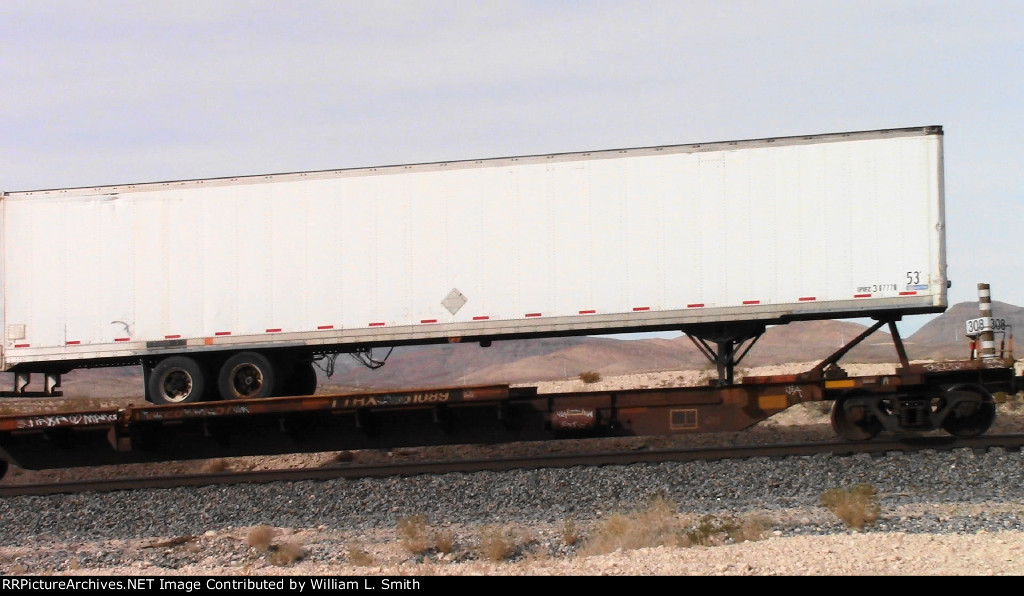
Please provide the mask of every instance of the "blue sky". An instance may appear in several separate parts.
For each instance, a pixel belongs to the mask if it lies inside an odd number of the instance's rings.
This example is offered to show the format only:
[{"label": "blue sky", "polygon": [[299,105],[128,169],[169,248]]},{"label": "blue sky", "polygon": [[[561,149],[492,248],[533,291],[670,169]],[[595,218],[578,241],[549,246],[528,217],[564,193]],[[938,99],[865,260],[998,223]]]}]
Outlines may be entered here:
[{"label": "blue sky", "polygon": [[[452,2],[442,1],[202,1],[6,0],[0,6],[0,79],[5,82],[0,108],[0,189],[9,191],[297,171],[933,125],[944,126],[950,304],[976,299],[978,282],[991,283],[993,299],[1024,305],[1024,275],[1021,270],[1024,73],[1024,1],[805,0]],[[911,332],[930,318],[917,316],[900,325]]]}]

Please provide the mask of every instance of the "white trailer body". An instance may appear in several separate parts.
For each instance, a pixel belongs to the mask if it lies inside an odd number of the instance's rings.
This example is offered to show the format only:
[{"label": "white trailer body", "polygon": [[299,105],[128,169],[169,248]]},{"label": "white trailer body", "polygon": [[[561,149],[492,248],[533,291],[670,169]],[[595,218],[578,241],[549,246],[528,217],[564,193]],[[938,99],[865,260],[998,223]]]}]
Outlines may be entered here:
[{"label": "white trailer body", "polygon": [[369,346],[686,328],[703,323],[857,317],[944,311],[946,305],[943,192],[942,128],[934,126],[794,137],[184,181],[2,193],[2,369],[41,371],[114,363],[135,363],[169,354],[298,347],[314,352],[343,352]]}]

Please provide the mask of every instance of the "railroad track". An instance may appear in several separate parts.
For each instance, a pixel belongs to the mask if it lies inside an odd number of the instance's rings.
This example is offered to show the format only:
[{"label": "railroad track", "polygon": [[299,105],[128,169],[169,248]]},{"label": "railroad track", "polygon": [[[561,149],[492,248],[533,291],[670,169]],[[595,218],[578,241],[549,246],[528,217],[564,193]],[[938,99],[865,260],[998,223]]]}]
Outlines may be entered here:
[{"label": "railroad track", "polygon": [[845,457],[862,454],[910,453],[925,450],[947,451],[959,449],[986,450],[996,448],[1019,451],[1024,445],[1024,434],[1004,434],[965,439],[941,436],[901,438],[860,443],[848,442],[814,442],[768,445],[725,446],[686,448],[604,451],[472,459],[453,459],[365,465],[336,465],[327,467],[117,478],[51,483],[0,485],[0,497],[35,496],[76,493],[260,483],[314,481],[490,471],[587,466],[628,465],[646,463],[722,460],[760,457],[777,458],[830,454]]}]

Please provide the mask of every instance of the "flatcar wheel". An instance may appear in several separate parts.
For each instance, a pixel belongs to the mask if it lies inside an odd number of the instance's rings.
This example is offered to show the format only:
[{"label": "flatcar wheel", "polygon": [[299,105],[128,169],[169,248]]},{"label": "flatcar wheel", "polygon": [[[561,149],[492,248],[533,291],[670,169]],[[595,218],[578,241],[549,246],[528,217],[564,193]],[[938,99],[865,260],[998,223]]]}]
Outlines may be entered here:
[{"label": "flatcar wheel", "polygon": [[147,391],[149,401],[155,404],[169,404],[188,403],[202,401],[205,388],[205,372],[201,364],[192,358],[184,356],[170,356],[160,361],[148,374]]},{"label": "flatcar wheel", "polygon": [[980,436],[990,428],[996,418],[996,405],[991,396],[978,394],[979,401],[971,413],[964,413],[954,410],[942,421],[942,428],[950,434],[959,438],[970,438]]},{"label": "flatcar wheel", "polygon": [[275,394],[277,374],[273,361],[263,354],[256,352],[241,352],[229,358],[221,367],[218,386],[220,394],[223,399],[243,399],[271,397]]},{"label": "flatcar wheel", "polygon": [[7,460],[0,459],[0,479],[2,479],[6,474],[9,468],[9,464]]},{"label": "flatcar wheel", "polygon": [[876,437],[882,429],[882,424],[873,416],[865,412],[858,420],[854,418],[848,405],[850,397],[835,399],[831,411],[831,425],[838,435],[850,441],[865,441]]}]

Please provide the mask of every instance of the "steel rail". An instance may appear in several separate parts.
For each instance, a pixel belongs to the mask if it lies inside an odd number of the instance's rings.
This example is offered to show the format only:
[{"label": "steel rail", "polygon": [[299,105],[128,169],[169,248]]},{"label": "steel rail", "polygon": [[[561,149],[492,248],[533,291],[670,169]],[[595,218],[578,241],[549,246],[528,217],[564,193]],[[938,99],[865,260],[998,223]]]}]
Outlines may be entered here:
[{"label": "steel rail", "polygon": [[144,490],[223,485],[313,481],[496,471],[595,466],[631,465],[670,462],[707,461],[734,459],[803,457],[825,455],[847,457],[862,454],[883,455],[894,452],[906,453],[926,450],[945,451],[960,449],[985,450],[996,448],[1019,451],[1024,445],[1024,434],[1003,434],[964,439],[945,436],[925,437],[906,437],[864,442],[813,442],[789,444],[583,452],[571,454],[553,454],[475,459],[452,459],[366,465],[338,465],[314,468],[301,468],[163,476],[151,476],[52,483],[0,485],[0,498],[130,490]]}]

